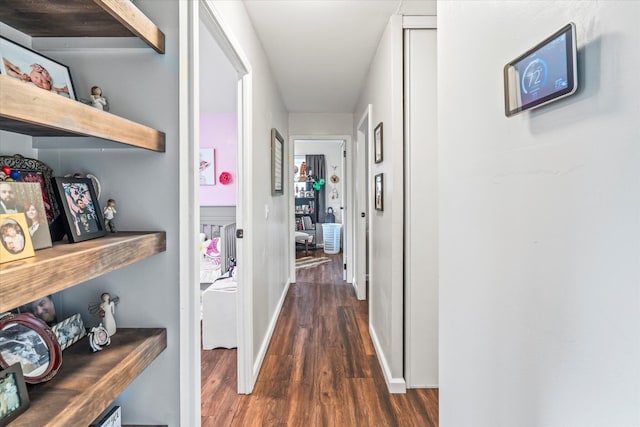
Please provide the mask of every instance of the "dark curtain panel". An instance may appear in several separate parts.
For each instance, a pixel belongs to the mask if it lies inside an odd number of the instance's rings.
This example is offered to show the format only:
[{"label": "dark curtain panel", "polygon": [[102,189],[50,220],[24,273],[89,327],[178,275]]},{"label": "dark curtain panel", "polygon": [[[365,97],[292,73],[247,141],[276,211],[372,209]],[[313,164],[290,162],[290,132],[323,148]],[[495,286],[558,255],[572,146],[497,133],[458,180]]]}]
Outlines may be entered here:
[{"label": "dark curtain panel", "polygon": [[[306,160],[307,174],[311,173],[317,182],[321,177],[327,180],[325,164],[325,155],[306,155]],[[316,208],[318,215],[318,223],[325,223],[325,192],[326,184],[321,187],[319,193],[317,190],[316,204]]]}]

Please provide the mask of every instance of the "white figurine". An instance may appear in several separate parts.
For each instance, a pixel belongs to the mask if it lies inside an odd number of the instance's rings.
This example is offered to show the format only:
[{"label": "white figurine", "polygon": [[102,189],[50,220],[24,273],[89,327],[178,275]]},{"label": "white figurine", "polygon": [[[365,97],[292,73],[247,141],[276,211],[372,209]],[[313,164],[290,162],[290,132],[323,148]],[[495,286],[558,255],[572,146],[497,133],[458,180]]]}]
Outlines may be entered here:
[{"label": "white figurine", "polygon": [[114,233],[116,232],[116,228],[114,220],[115,216],[117,212],[115,208],[116,203],[114,199],[108,199],[107,205],[104,209],[103,213],[106,227],[110,232]]},{"label": "white figurine", "polygon": [[112,301],[109,293],[103,293],[101,296],[102,302],[100,305],[100,315],[102,318],[102,323],[104,327],[107,331],[110,337],[116,333],[116,324],[114,316],[115,312],[115,303]]},{"label": "white figurine", "polygon": [[108,101],[102,96],[102,92],[101,88],[97,86],[93,86],[91,89],[91,95],[90,97],[92,106],[100,110],[109,111]]}]

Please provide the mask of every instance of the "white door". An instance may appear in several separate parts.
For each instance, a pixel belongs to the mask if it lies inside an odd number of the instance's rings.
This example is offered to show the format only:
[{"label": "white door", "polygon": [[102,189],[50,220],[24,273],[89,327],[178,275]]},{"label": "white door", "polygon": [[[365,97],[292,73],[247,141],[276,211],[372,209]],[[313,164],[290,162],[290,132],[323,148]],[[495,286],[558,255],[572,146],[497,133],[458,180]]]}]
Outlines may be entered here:
[{"label": "white door", "polygon": [[368,253],[367,242],[368,206],[368,181],[367,183],[368,148],[371,132],[371,105],[368,106],[358,126],[354,164],[355,166],[355,210],[356,232],[354,253],[355,255],[355,276],[353,282],[358,300],[365,300],[367,296],[367,261]]}]

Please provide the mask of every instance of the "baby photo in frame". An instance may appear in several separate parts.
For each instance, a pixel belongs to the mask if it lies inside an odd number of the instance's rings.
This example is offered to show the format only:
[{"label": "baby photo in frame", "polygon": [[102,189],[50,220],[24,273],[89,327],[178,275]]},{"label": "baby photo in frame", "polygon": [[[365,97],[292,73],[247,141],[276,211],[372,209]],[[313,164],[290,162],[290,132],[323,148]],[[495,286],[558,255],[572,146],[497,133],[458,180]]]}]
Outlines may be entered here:
[{"label": "baby photo in frame", "polygon": [[20,45],[4,37],[0,36],[0,73],[45,90],[76,100],[76,97],[69,68],[66,66],[26,47]]},{"label": "baby photo in frame", "polygon": [[96,238],[103,237],[106,233],[106,229],[104,224],[103,213],[98,204],[98,198],[92,182],[89,178],[53,177],[56,194],[56,198],[64,213],[63,223],[70,243],[78,242]]},{"label": "baby photo in frame", "polygon": [[30,234],[29,234],[25,213],[15,213],[13,214],[0,214],[0,264],[35,256]]}]

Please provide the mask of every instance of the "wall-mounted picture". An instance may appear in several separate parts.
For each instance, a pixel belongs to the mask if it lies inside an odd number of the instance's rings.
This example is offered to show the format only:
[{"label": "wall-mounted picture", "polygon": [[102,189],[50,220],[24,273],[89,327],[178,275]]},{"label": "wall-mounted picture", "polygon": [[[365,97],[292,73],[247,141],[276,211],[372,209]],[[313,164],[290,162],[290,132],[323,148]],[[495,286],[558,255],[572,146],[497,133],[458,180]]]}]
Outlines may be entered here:
[{"label": "wall-mounted picture", "polygon": [[56,61],[30,49],[13,42],[10,40],[0,36],[0,73],[19,80],[42,89],[76,100],[76,95],[72,83],[70,71],[68,67]]},{"label": "wall-mounted picture", "polygon": [[16,213],[14,214],[0,214],[0,264],[30,257],[34,256],[34,251],[27,224],[25,213]]},{"label": "wall-mounted picture", "polygon": [[17,178],[12,178],[18,182],[34,182],[40,185],[47,223],[51,224],[59,213],[58,206],[54,194],[53,186],[51,181],[52,175],[52,169],[44,163],[36,159],[27,158],[17,154],[12,156],[0,156],[0,168],[8,168],[12,172],[17,172]]},{"label": "wall-mounted picture", "polygon": [[20,363],[26,383],[34,384],[50,380],[57,372],[61,365],[62,359],[62,354],[56,337],[52,330],[41,320],[30,314],[11,314],[0,317],[0,367],[5,368]]},{"label": "wall-mounted picture", "polygon": [[63,351],[86,335],[86,330],[82,319],[80,313],[78,313],[53,326],[52,330],[56,335],[61,348]]},{"label": "wall-mounted picture", "polygon": [[28,393],[21,366],[18,362],[4,370],[0,371],[0,426],[4,426],[8,424],[29,407],[30,402]]},{"label": "wall-mounted picture", "polygon": [[374,131],[374,159],[375,163],[379,163],[383,161],[383,124],[381,121],[376,127]]},{"label": "wall-mounted picture", "polygon": [[63,222],[69,243],[73,243],[101,237],[106,234],[102,211],[99,206],[97,197],[92,182],[89,178],[55,177],[54,180],[58,203],[62,206],[64,214],[64,218]]},{"label": "wall-mounted picture", "polygon": [[212,148],[200,148],[199,163],[200,185],[215,185],[215,150]]},{"label": "wall-mounted picture", "polygon": [[52,243],[43,200],[40,183],[34,182],[0,181],[0,214],[15,213],[25,212],[28,229],[35,250],[51,247]]},{"label": "wall-mounted picture", "polygon": [[283,165],[284,159],[284,140],[280,133],[275,128],[271,128],[271,159],[272,181],[272,195],[284,195],[283,184],[283,175],[284,169]]},{"label": "wall-mounted picture", "polygon": [[383,197],[384,199],[383,192],[383,174],[382,173],[375,175],[374,198],[375,210],[383,211]]}]

